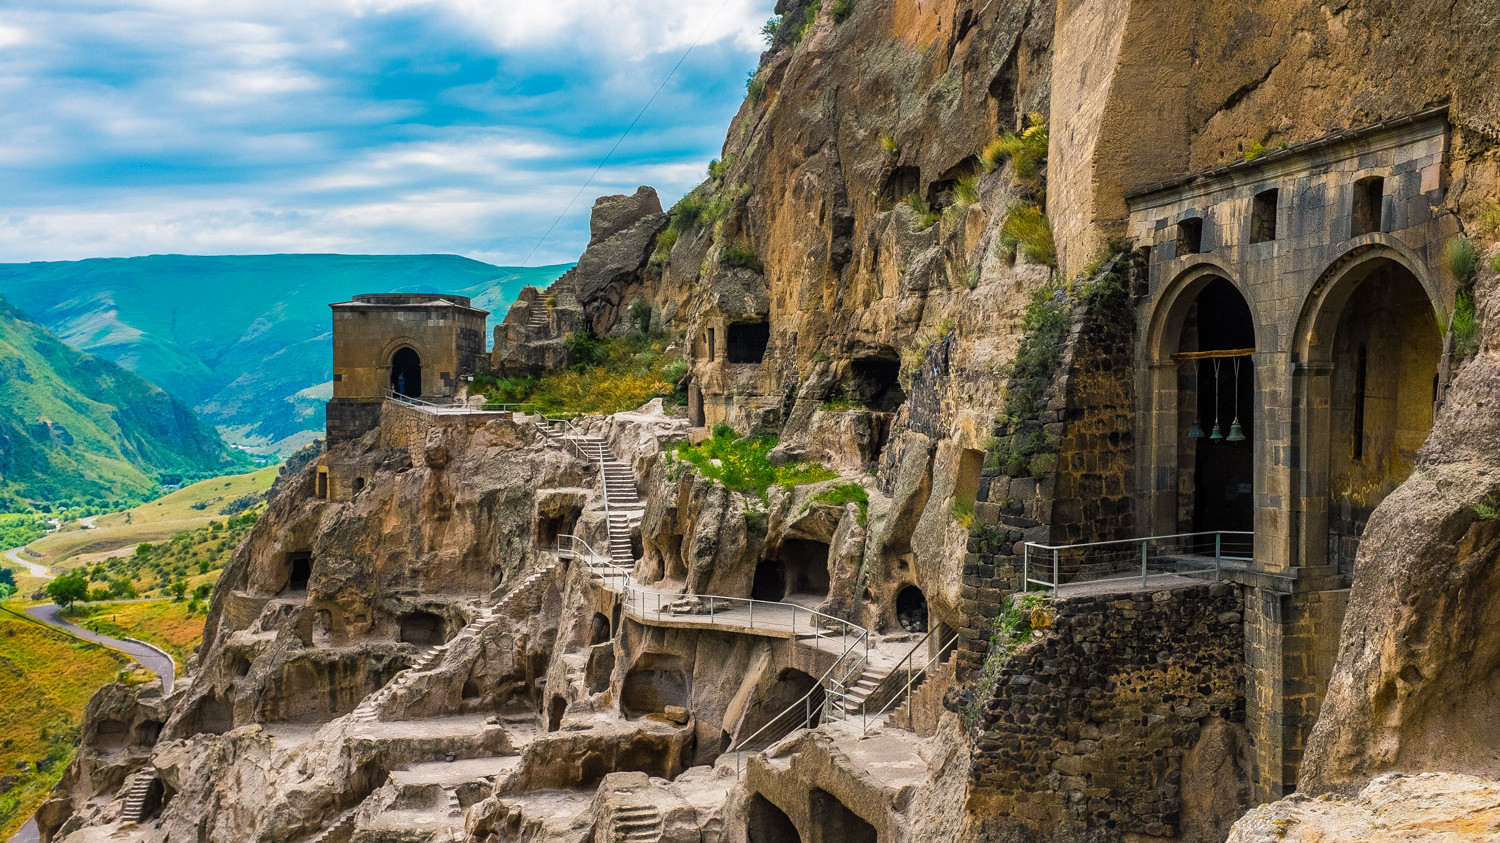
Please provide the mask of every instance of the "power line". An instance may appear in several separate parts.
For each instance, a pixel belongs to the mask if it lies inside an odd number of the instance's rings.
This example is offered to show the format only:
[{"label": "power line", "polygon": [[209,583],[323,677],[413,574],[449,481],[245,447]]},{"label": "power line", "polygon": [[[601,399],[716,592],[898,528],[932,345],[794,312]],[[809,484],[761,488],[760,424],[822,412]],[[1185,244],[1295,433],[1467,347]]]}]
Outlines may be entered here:
[{"label": "power line", "polygon": [[690,53],[699,45],[730,0],[722,0],[721,4],[705,25],[699,34],[682,55],[598,165],[533,247],[520,265],[526,268],[535,254],[601,171],[690,55]]}]

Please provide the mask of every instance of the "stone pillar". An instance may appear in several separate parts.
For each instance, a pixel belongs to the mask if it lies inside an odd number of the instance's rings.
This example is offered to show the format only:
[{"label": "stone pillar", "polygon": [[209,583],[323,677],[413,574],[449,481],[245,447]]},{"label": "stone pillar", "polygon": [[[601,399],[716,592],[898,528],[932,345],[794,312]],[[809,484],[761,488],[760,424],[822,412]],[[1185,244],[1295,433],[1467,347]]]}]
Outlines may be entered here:
[{"label": "stone pillar", "polygon": [[1174,360],[1145,362],[1139,369],[1138,398],[1140,426],[1144,433],[1137,454],[1137,482],[1144,492],[1144,505],[1137,510],[1138,531],[1141,536],[1177,533],[1178,509],[1177,497],[1179,424],[1177,379],[1178,365]]},{"label": "stone pillar", "polygon": [[1294,363],[1292,377],[1296,409],[1291,442],[1296,485],[1292,503],[1294,526],[1293,550],[1298,565],[1315,568],[1328,565],[1329,459],[1331,443],[1331,387],[1333,363]]},{"label": "stone pillar", "polygon": [[1255,496],[1254,531],[1254,557],[1256,570],[1264,572],[1281,572],[1289,570],[1298,564],[1292,545],[1291,503],[1295,490],[1292,429],[1293,423],[1290,353],[1285,351],[1256,351],[1252,357],[1256,379],[1254,392],[1256,433],[1253,476]]}]

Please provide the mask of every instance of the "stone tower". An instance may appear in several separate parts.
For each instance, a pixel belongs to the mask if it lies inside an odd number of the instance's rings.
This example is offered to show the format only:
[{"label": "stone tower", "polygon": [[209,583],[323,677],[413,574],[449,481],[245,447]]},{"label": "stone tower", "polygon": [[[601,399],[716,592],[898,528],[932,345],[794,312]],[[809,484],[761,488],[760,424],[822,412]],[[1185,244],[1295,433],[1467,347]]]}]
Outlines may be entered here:
[{"label": "stone tower", "polygon": [[360,294],[350,301],[331,304],[333,331],[333,398],[327,404],[326,434],[330,445],[362,435],[377,424],[381,404],[390,392],[430,401],[443,401],[455,395],[464,376],[483,370],[487,362],[484,339],[487,312],[473,307],[468,297],[440,294]]}]

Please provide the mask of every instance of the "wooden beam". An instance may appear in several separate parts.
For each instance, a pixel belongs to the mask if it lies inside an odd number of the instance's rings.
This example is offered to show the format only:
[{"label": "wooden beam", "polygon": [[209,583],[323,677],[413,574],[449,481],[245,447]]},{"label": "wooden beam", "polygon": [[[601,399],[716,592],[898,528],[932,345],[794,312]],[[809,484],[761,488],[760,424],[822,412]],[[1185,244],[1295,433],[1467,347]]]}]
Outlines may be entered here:
[{"label": "wooden beam", "polygon": [[1181,352],[1170,355],[1173,360],[1190,360],[1247,357],[1254,353],[1255,348],[1219,350],[1192,352]]}]

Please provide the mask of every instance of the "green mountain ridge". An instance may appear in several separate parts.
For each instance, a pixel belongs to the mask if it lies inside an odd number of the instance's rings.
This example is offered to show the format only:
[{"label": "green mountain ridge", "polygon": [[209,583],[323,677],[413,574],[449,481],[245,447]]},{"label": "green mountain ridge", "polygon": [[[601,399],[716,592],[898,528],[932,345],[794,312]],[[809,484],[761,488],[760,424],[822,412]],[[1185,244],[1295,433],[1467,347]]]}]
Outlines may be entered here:
[{"label": "green mountain ridge", "polygon": [[235,256],[168,255],[0,265],[0,292],[71,346],[112,361],[158,385],[189,404],[235,444],[256,449],[287,451],[313,438],[323,425],[323,403],[331,393],[331,342],[328,304],[368,292],[439,292],[470,296],[477,306],[501,314],[525,285],[546,286],[569,267],[505,268],[453,255],[410,255],[406,256],[286,254]]},{"label": "green mountain ridge", "polygon": [[0,415],[0,496],[6,509],[22,508],[22,501],[99,503],[137,501],[153,493],[162,479],[172,482],[246,469],[250,463],[245,455],[231,450],[186,404],[140,377],[107,360],[74,350],[10,303],[0,297],[0,391],[6,411]]}]

